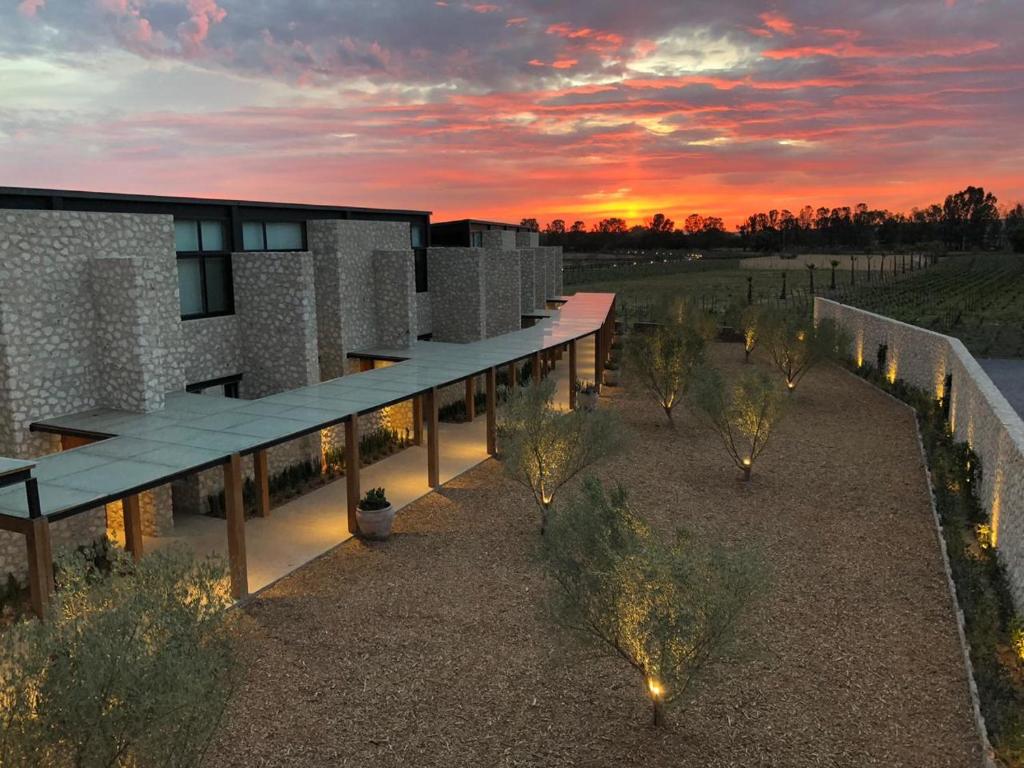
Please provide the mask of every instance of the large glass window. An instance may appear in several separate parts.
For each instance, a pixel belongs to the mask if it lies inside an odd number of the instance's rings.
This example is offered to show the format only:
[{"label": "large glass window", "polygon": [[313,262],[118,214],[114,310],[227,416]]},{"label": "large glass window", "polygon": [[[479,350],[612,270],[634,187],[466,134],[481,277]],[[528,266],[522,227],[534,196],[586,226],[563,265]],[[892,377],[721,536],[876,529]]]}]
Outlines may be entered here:
[{"label": "large glass window", "polygon": [[411,246],[414,248],[421,248],[425,246],[424,228],[422,224],[413,223],[411,226]]},{"label": "large glass window", "polygon": [[471,231],[470,233],[471,247],[483,247],[483,231]]},{"label": "large glass window", "polygon": [[243,222],[243,248],[247,251],[299,251],[305,249],[304,234],[304,226],[302,222]]},{"label": "large glass window", "polygon": [[226,251],[225,222],[213,220],[175,220],[175,242],[178,255],[178,273],[181,314],[186,319],[209,316],[233,313],[233,300],[230,264],[230,256]]}]

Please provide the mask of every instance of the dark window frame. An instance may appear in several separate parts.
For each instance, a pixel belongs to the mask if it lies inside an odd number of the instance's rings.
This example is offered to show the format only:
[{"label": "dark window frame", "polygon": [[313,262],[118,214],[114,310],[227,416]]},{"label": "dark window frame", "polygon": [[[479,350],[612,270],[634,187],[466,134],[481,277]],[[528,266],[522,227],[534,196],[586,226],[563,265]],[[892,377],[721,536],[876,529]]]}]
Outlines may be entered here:
[{"label": "dark window frame", "polygon": [[185,392],[196,394],[202,394],[202,390],[217,386],[224,386],[224,396],[235,399],[239,399],[239,385],[244,374],[239,373],[231,375],[209,380],[194,383],[186,385]]},{"label": "dark window frame", "polygon": [[413,248],[414,256],[415,292],[418,294],[423,293],[427,293],[429,290],[427,266],[427,248]]},{"label": "dark window frame", "polygon": [[[306,221],[286,220],[282,220],[272,219],[268,220],[260,219],[246,219],[241,222],[242,234],[241,249],[245,252],[257,253],[261,252],[286,253],[298,253],[308,251],[308,242]],[[301,247],[290,249],[269,249],[267,246],[267,224],[295,224],[299,225],[301,236]],[[248,224],[260,224],[262,230],[263,248],[257,249],[246,248],[244,240],[244,227]]]},{"label": "dark window frame", "polygon": [[[176,251],[177,260],[197,259],[200,269],[200,285],[203,310],[197,313],[181,314],[181,320],[191,320],[235,315],[232,262],[230,250],[207,251],[203,249],[202,232],[202,222],[214,221],[221,224],[221,235],[222,243],[229,243],[229,220],[205,217],[193,219],[175,219],[175,223],[187,221],[193,223],[196,228],[198,251]],[[224,274],[225,310],[209,311],[209,302],[206,263],[208,259],[219,259],[225,264]]]}]

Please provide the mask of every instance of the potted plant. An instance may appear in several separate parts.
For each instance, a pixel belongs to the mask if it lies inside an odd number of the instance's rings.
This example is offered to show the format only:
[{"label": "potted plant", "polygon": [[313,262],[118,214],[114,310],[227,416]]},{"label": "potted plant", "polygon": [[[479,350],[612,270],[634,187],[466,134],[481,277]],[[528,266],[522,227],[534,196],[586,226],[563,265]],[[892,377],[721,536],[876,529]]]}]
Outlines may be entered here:
[{"label": "potted plant", "polygon": [[618,386],[620,378],[620,368],[618,359],[613,355],[606,364],[603,376],[604,383],[609,386]]},{"label": "potted plant", "polygon": [[599,393],[596,384],[589,382],[579,382],[577,385],[577,405],[581,410],[590,411],[596,410],[598,402]]},{"label": "potted plant", "polygon": [[357,506],[357,520],[359,532],[361,536],[368,539],[385,540],[390,536],[395,515],[395,511],[392,505],[387,499],[383,488],[370,489]]}]

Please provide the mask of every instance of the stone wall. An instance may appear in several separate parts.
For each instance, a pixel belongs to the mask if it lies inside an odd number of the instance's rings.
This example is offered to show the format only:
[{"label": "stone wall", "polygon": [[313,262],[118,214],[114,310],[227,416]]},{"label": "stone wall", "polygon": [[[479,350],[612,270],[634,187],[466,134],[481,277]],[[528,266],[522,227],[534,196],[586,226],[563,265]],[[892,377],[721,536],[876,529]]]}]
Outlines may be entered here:
[{"label": "stone wall", "polygon": [[243,366],[245,371],[243,391],[245,397],[251,399],[319,382],[319,371],[313,257],[308,253],[274,253],[254,252],[232,254],[235,307],[241,333]]},{"label": "stone wall", "polygon": [[534,231],[519,231],[514,233],[515,235],[515,247],[520,248],[534,248],[539,246],[539,233]]},{"label": "stone wall", "polygon": [[346,370],[346,355],[351,351],[376,345],[378,336],[377,304],[375,294],[375,251],[409,251],[409,270],[413,269],[409,224],[404,223],[342,220],[308,221],[307,228],[308,243],[314,260],[319,355],[321,381],[342,376]]},{"label": "stone wall", "polygon": [[547,257],[544,248],[538,247],[533,249],[534,257],[534,307],[538,309],[545,309],[547,297],[549,294],[547,284],[548,275],[547,264]]},{"label": "stone wall", "polygon": [[[521,289],[521,252],[517,250],[500,250],[484,248],[482,252],[482,268],[484,272],[484,300],[485,336],[490,337],[518,330],[522,328]],[[513,232],[501,232],[512,236]]]},{"label": "stone wall", "polygon": [[182,322],[182,333],[187,354],[185,364],[185,379],[187,384],[203,382],[244,373],[242,358],[242,348],[237,315],[187,320]]},{"label": "stone wall", "polygon": [[518,232],[506,230],[486,230],[482,232],[481,243],[482,247],[486,249],[503,250],[512,250],[516,248],[517,236]]},{"label": "stone wall", "polygon": [[161,407],[164,392],[184,387],[184,352],[182,342],[172,221],[171,216],[7,210],[0,212],[0,308],[0,375],[7,385],[0,406],[0,456],[33,457],[56,449],[54,438],[30,433],[27,427],[34,421],[104,405],[149,409]]},{"label": "stone wall", "polygon": [[415,272],[413,251],[409,250],[389,251],[378,250],[373,252],[376,329],[376,344],[389,347],[406,347],[418,337],[418,307],[415,289]]},{"label": "stone wall", "polygon": [[431,298],[429,292],[416,293],[417,319],[417,335],[431,334],[433,329]]},{"label": "stone wall", "polygon": [[521,314],[527,314],[537,308],[536,301],[537,290],[536,285],[536,248],[522,248],[518,250],[520,254]]},{"label": "stone wall", "polygon": [[879,345],[887,345],[887,377],[898,378],[941,397],[946,376],[952,375],[950,423],[958,440],[966,441],[982,460],[981,500],[989,514],[994,542],[1006,568],[1017,609],[1024,611],[1024,422],[990,379],[960,340],[822,298],[815,298],[815,318],[832,318],[852,335],[850,353],[856,362],[875,364]]},{"label": "stone wall", "polygon": [[483,248],[429,248],[427,258],[430,279],[433,326],[433,340],[442,342],[465,343],[486,338],[485,285],[486,275],[483,266]]}]

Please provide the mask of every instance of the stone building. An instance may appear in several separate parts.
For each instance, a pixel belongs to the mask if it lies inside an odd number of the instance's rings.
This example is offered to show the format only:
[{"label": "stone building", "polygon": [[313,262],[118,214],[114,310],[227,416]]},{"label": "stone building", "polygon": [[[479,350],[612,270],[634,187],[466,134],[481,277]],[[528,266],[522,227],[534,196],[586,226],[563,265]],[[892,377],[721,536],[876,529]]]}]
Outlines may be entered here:
[{"label": "stone building", "polygon": [[[343,376],[360,369],[352,353],[372,347],[403,347],[421,338],[465,343],[516,330],[560,291],[561,250],[539,248],[535,231],[498,223],[459,248],[434,245],[429,212],[0,188],[0,457],[33,458],[105,437],[101,434],[44,431],[41,421],[102,408],[142,414],[161,411],[167,394],[181,391],[252,399]],[[222,488],[220,472],[211,469],[143,494],[143,528],[149,536],[169,533],[176,514],[202,513],[205,501]],[[119,524],[119,510],[101,508],[54,524],[54,545],[88,542]],[[318,461],[324,446],[337,445],[343,438],[327,431],[276,446],[268,452],[271,475],[299,462]],[[0,531],[0,574],[23,571],[25,554],[19,536]]]}]

